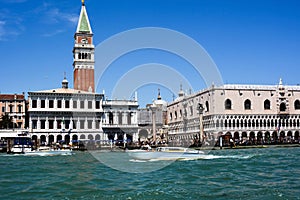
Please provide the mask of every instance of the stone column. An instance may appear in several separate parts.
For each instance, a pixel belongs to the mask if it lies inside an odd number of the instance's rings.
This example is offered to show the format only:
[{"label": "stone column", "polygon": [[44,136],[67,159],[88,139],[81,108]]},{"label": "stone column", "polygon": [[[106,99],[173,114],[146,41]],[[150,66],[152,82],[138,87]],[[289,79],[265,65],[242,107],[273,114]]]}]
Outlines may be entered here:
[{"label": "stone column", "polygon": [[54,120],[53,129],[56,130],[57,130],[57,120],[55,116]]},{"label": "stone column", "polygon": [[29,130],[32,131],[32,118],[30,116],[29,121]]},{"label": "stone column", "polygon": [[50,118],[46,117],[45,128],[47,130],[49,130],[49,119]]},{"label": "stone column", "polygon": [[38,116],[37,123],[37,129],[40,130],[41,128],[40,116],[39,118]]},{"label": "stone column", "polygon": [[152,127],[153,141],[155,145],[156,143],[156,115],[157,107],[154,105],[151,106],[152,116]]},{"label": "stone column", "polygon": [[95,130],[96,128],[95,117],[93,117],[92,125],[92,129]]},{"label": "stone column", "polygon": [[118,116],[116,112],[113,112],[113,124],[118,124],[118,120],[119,122],[118,117]]}]

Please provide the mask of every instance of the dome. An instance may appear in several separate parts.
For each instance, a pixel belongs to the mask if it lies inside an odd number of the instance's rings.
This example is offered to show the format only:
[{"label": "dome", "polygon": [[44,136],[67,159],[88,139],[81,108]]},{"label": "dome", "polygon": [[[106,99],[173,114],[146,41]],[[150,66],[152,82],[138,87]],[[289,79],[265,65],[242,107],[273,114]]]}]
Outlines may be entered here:
[{"label": "dome", "polygon": [[158,107],[162,108],[163,111],[166,111],[167,109],[167,102],[161,99],[157,100],[156,100],[152,103]]}]

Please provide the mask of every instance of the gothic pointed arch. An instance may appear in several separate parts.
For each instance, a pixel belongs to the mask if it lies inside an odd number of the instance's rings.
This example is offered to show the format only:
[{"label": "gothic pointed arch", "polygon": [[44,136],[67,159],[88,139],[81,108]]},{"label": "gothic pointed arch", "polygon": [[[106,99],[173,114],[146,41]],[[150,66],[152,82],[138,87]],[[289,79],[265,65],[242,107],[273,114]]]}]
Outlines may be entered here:
[{"label": "gothic pointed arch", "polygon": [[266,99],[264,102],[264,108],[265,110],[269,110],[271,108],[271,104],[270,100]]},{"label": "gothic pointed arch", "polygon": [[245,111],[246,110],[250,110],[251,108],[251,102],[248,98],[246,101],[245,99],[244,106]]},{"label": "gothic pointed arch", "polygon": [[232,109],[232,103],[230,99],[226,99],[225,102],[225,109],[228,110]]},{"label": "gothic pointed arch", "polygon": [[300,108],[300,101],[297,99],[294,103],[294,108],[295,110],[299,110]]},{"label": "gothic pointed arch", "polygon": [[283,101],[280,105],[280,111],[282,112],[286,111],[286,105]]}]

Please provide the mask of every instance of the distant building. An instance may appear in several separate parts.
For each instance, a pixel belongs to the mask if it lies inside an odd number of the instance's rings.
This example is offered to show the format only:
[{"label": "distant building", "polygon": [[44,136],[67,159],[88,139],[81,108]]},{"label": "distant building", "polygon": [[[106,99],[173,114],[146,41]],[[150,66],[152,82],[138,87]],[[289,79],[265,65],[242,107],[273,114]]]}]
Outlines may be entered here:
[{"label": "distant building", "polygon": [[37,141],[38,139],[41,143],[45,143],[49,144],[55,142],[64,141],[68,143],[74,140],[84,139],[99,140],[104,137],[101,128],[103,108],[102,110],[103,95],[90,92],[82,91],[68,88],[67,81],[65,78],[62,83],[64,87],[55,89],[33,92],[28,92],[29,110],[29,128],[32,133],[32,138]]},{"label": "distant building", "polygon": [[[141,142],[146,141],[152,142],[161,143],[166,143],[167,141],[167,102],[163,100],[162,99],[160,94],[160,90],[159,90],[157,99],[152,102],[154,103],[146,105],[146,108],[142,108],[138,110],[138,114],[139,134],[139,138]],[[153,123],[154,121],[155,119],[155,123]]]},{"label": "distant building", "polygon": [[106,139],[111,140],[117,140],[119,143],[125,139],[129,142],[137,142],[139,137],[138,134],[138,104],[137,99],[133,100],[106,100],[106,98],[103,102],[103,122],[102,127],[104,134],[105,132]]},{"label": "distant building", "polygon": [[11,120],[13,123],[13,127],[10,128],[15,128],[24,129],[25,127],[25,120],[26,104],[25,95],[23,94],[0,94],[0,116],[7,115],[11,118]]},{"label": "distant building", "polygon": [[284,86],[281,79],[278,85],[226,85],[218,87],[213,86],[209,88],[191,95],[186,95],[181,91],[179,97],[174,101],[168,104],[169,138],[170,143],[190,145],[199,140],[202,144],[212,145],[216,143],[221,135],[225,140],[226,145],[231,137],[240,143],[260,144],[267,143],[279,143],[299,140],[300,122],[300,86]]}]

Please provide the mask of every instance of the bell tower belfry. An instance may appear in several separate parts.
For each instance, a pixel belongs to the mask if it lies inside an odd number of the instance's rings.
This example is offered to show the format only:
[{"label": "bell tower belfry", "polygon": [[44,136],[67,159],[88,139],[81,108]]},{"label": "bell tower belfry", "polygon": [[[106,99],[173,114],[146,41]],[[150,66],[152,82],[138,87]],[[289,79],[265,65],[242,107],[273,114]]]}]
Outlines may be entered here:
[{"label": "bell tower belfry", "polygon": [[76,32],[74,36],[75,44],[73,50],[73,54],[74,62],[73,60],[74,82],[74,89],[86,91],[91,92],[95,92],[94,77],[94,63],[95,65],[94,55],[95,49],[93,43],[93,35],[92,31],[88,17],[85,5],[84,0],[80,0],[82,1],[82,5],[79,19]]}]

